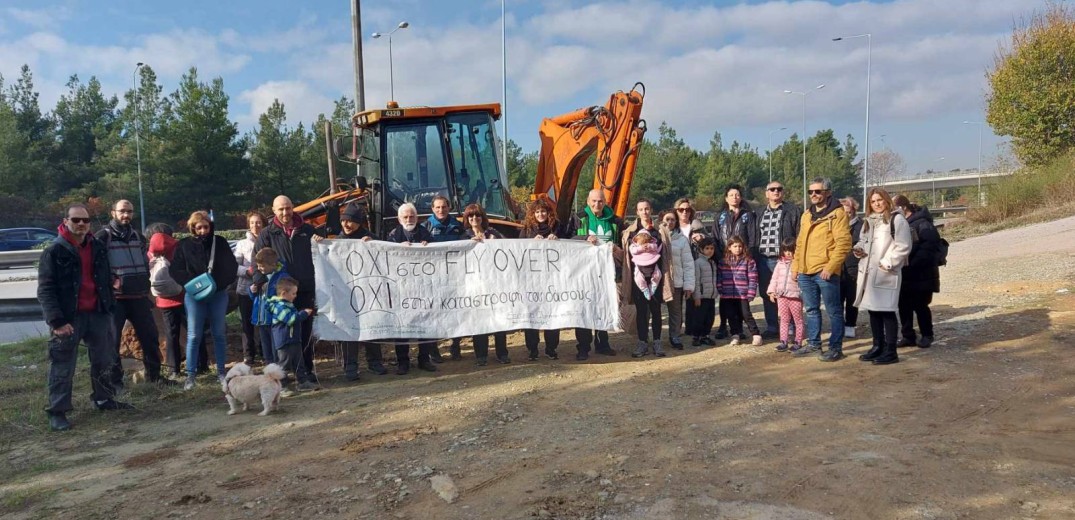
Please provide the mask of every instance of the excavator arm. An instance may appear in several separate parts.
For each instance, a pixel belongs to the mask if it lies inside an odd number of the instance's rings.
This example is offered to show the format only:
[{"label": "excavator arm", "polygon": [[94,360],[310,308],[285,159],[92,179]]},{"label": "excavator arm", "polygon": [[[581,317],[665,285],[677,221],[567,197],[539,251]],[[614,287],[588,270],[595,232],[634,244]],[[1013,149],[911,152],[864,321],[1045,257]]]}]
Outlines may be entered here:
[{"label": "excavator arm", "polygon": [[565,222],[571,215],[574,195],[582,168],[592,154],[597,153],[594,189],[603,189],[608,204],[617,216],[623,217],[626,210],[638,152],[646,129],[645,121],[640,118],[645,90],[643,83],[636,83],[629,92],[618,91],[611,96],[607,105],[590,107],[543,120],[539,132],[541,144],[536,181],[531,199],[547,198],[555,205],[558,219]]}]

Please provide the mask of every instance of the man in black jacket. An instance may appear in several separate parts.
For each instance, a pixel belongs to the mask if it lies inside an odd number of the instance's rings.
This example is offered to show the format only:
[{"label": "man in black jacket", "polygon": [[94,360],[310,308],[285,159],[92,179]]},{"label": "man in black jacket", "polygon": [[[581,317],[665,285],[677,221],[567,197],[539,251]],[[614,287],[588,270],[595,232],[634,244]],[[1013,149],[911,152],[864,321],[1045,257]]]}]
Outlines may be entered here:
[{"label": "man in black jacket", "polygon": [[58,229],[59,235],[42,253],[39,265],[37,296],[41,304],[45,320],[52,332],[48,344],[50,365],[48,381],[49,401],[47,410],[52,431],[65,431],[71,428],[65,414],[73,408],[71,402],[78,343],[86,342],[91,368],[92,401],[98,410],[130,409],[130,404],[115,401],[111,374],[117,356],[111,345],[112,336],[111,313],[114,304],[112,275],[105,246],[89,234],[89,213],[84,205],[73,205],[67,209],[63,222]]},{"label": "man in black jacket", "polygon": [[112,372],[113,384],[118,393],[123,387],[123,371],[119,356],[124,325],[129,319],[141,346],[146,379],[153,382],[175,384],[170,380],[160,378],[161,361],[158,330],[152,311],[154,305],[149,298],[150,291],[149,268],[147,254],[148,242],[131,224],[134,213],[133,204],[127,200],[118,200],[112,208],[112,221],[96,233],[96,237],[106,247],[113,278],[118,284],[115,294],[116,303],[112,315],[114,328],[113,345],[117,355]]},{"label": "man in black jacket", "polygon": [[[766,205],[755,210],[757,230],[757,244],[752,253],[757,265],[760,292],[764,293],[770,282],[775,268],[780,258],[780,246],[787,240],[795,241],[799,230],[802,211],[792,203],[784,200],[784,186],[778,181],[773,181],[767,184],[765,196],[767,200]],[[776,303],[767,298],[762,298],[766,327],[763,331],[764,336],[775,337],[779,329],[779,319]],[[794,335],[794,324],[788,333]]]},{"label": "man in black jacket", "polygon": [[[271,247],[278,255],[289,275],[298,282],[298,293],[294,303],[297,309],[316,308],[314,267],[313,263],[311,242],[323,240],[324,234],[319,233],[299,215],[294,213],[294,205],[288,196],[280,195],[273,200],[274,217],[270,224],[263,229],[255,244],[254,255],[263,247]],[[301,325],[302,356],[313,383],[317,384],[313,361],[312,328],[312,320],[304,320]]]}]

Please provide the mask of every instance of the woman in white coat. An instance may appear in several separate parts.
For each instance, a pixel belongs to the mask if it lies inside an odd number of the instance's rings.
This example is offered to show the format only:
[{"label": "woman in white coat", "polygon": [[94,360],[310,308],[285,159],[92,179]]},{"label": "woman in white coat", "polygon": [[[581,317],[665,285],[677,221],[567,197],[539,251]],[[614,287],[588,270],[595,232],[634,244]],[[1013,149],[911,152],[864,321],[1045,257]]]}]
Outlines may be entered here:
[{"label": "woman in white coat", "polygon": [[876,365],[894,364],[899,361],[896,349],[898,339],[897,316],[900,288],[902,280],[902,267],[907,263],[912,241],[910,227],[902,213],[893,211],[892,199],[884,189],[875,188],[868,192],[866,218],[861,231],[859,242],[853,247],[852,254],[860,259],[857,276],[857,292],[855,306],[860,310],[868,310],[874,346],[858,358],[862,361],[869,361]]}]

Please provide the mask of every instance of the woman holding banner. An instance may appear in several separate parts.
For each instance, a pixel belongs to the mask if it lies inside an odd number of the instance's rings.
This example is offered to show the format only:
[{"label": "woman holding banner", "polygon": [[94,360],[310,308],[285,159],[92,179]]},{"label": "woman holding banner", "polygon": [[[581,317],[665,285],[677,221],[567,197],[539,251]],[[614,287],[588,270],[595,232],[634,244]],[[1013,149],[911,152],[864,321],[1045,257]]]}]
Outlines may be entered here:
[{"label": "woman holding banner", "polygon": [[[483,207],[477,203],[468,205],[464,210],[463,218],[466,229],[462,238],[481,242],[485,240],[502,239],[503,235],[489,224],[489,220]],[[474,351],[478,367],[487,365],[489,338],[489,334],[473,336]],[[494,332],[495,350],[497,361],[502,364],[507,364],[511,363],[507,348],[506,331]]]},{"label": "woman holding banner", "polygon": [[[547,199],[536,199],[528,208],[521,232],[520,238],[544,240],[554,240],[570,238],[575,233],[564,223],[559,221],[555,215],[555,211]],[[560,329],[543,330],[545,345],[545,354],[550,359],[558,359],[557,349],[560,338]],[[524,329],[525,342],[529,353],[529,360],[534,361],[538,360],[539,329]]]}]

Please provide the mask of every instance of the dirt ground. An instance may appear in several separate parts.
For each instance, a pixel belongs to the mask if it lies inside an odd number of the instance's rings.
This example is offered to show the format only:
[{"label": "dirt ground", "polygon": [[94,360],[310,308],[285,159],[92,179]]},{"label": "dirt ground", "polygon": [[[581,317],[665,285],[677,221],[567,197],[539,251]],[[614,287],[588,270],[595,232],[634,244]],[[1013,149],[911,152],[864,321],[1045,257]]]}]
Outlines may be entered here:
[{"label": "dirt ground", "polygon": [[45,433],[43,415],[0,459],[0,513],[7,518],[225,518],[664,519],[687,518],[752,519],[942,519],[1075,518],[1075,362],[1075,221],[1071,218],[953,243],[948,266],[942,268],[942,291],[934,302],[937,341],[931,349],[900,349],[901,363],[881,368],[856,360],[870,343],[865,323],[845,346],[850,358],[831,364],[775,353],[772,344],[698,349],[635,360],[626,355],[634,339],[625,333],[613,336],[621,355],[575,362],[572,335],[566,332],[559,361],[526,362],[520,336],[511,338],[512,364],[476,368],[467,352],[463,361],[444,363],[437,374],[364,375],[359,383],[344,383],[337,363],[327,356],[318,366],[326,389],[283,400],[279,413],[259,418],[254,411],[228,417],[223,396],[208,383],[192,394],[135,387],[130,398],[139,410],[99,414],[83,403],[71,417],[76,429],[64,434]]}]

